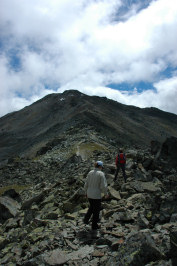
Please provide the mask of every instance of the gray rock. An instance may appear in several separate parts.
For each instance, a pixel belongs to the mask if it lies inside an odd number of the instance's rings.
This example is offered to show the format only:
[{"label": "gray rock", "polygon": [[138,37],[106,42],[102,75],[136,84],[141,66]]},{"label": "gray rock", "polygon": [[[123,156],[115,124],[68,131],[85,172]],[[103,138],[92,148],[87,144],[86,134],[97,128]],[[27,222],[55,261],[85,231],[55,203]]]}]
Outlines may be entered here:
[{"label": "gray rock", "polygon": [[21,202],[21,198],[19,194],[20,193],[17,193],[15,189],[8,189],[10,190],[6,190],[3,194],[2,196],[6,196],[11,198],[19,202]]},{"label": "gray rock", "polygon": [[117,264],[121,266],[128,265],[136,266],[139,265],[145,265],[151,262],[156,261],[157,261],[164,258],[164,256],[156,246],[151,236],[149,231],[144,233],[143,232],[139,232],[127,238],[125,242],[120,246],[117,258]]},{"label": "gray rock", "polygon": [[134,168],[135,164],[136,163],[132,160],[134,159],[128,159],[126,162],[126,170],[128,170],[128,171]]},{"label": "gray rock", "polygon": [[43,199],[46,194],[47,194],[48,190],[46,188],[45,190],[40,193],[40,194],[35,196],[24,202],[23,203],[21,207],[22,211],[23,210],[30,208],[33,203],[37,203],[37,204],[41,202],[42,202]]},{"label": "gray rock", "polygon": [[116,190],[112,187],[108,187],[108,190],[110,194],[110,196],[118,200],[122,199],[121,198],[119,191]]},{"label": "gray rock", "polygon": [[131,182],[131,187],[135,189],[138,192],[148,192],[146,193],[160,192],[161,190],[159,183],[160,184],[159,182],[155,183],[151,182],[144,182],[138,181],[136,182]]},{"label": "gray rock", "polygon": [[177,167],[177,159],[176,161],[177,155],[177,138],[175,137],[169,137],[169,139],[168,137],[164,143],[163,143],[160,154],[160,158],[162,158],[168,162],[167,168],[169,166]]},{"label": "gray rock", "polygon": [[44,258],[44,260],[47,264],[48,265],[62,265],[68,261],[69,260],[69,256],[68,258],[67,256],[62,250],[58,249],[57,249],[55,250],[54,250],[47,254]]},{"label": "gray rock", "polygon": [[11,198],[10,198],[6,196],[4,197],[0,197],[0,222],[3,223],[8,219],[16,216],[19,211],[20,207],[20,204],[16,201]]},{"label": "gray rock", "polygon": [[126,153],[126,157],[129,158],[136,159],[138,151],[137,153],[137,150],[127,150]]},{"label": "gray rock", "polygon": [[177,265],[175,264],[177,261],[177,227],[176,227],[172,229],[170,233],[170,241],[171,245],[170,256],[172,257],[173,265]]},{"label": "gray rock", "polygon": [[170,222],[173,223],[175,223],[176,222],[177,224],[177,213],[175,213],[173,214],[172,215],[170,219]]},{"label": "gray rock", "polygon": [[136,171],[135,169],[134,175],[134,179],[138,181],[149,181],[149,176],[145,173],[144,173],[138,169]]},{"label": "gray rock", "polygon": [[127,212],[123,212],[115,213],[112,215],[114,221],[127,222],[133,222],[134,220],[131,214],[132,213],[125,211]]},{"label": "gray rock", "polygon": [[140,228],[147,228],[149,226],[149,222],[144,215],[140,213],[139,215],[139,219],[138,220]]},{"label": "gray rock", "polygon": [[4,248],[5,248],[5,247],[9,241],[4,237],[0,236],[0,250]]},{"label": "gray rock", "polygon": [[74,261],[80,259],[82,260],[83,259],[93,252],[94,250],[93,246],[89,246],[87,245],[83,247],[82,247],[76,251],[72,251],[74,252],[68,254],[67,256],[68,260]]},{"label": "gray rock", "polygon": [[161,260],[157,262],[151,262],[150,264],[146,264],[146,266],[175,266],[173,265],[171,260],[165,261],[166,260]]},{"label": "gray rock", "polygon": [[[26,160],[19,159],[18,165],[15,161],[8,165],[0,167],[0,176],[3,184],[7,186],[15,182],[25,185],[25,189],[19,192],[22,202],[22,207],[15,217],[11,217],[0,226],[0,245],[1,251],[0,264],[35,265],[49,265],[45,259],[50,258],[49,263],[58,265],[62,264],[71,266],[76,265],[103,265],[107,266],[122,265],[162,265],[175,265],[176,247],[175,236],[177,205],[176,191],[177,173],[175,168],[164,168],[164,160],[156,159],[147,151],[131,147],[127,159],[126,171],[128,179],[126,183],[123,182],[122,173],[118,182],[113,182],[115,167],[114,163],[115,159],[116,144],[110,145],[106,136],[102,137],[89,127],[82,128],[71,125],[65,133],[65,139],[37,158]],[[101,229],[96,231],[90,230],[91,224],[86,225],[82,222],[88,206],[88,202],[84,196],[83,187],[86,175],[93,168],[95,160],[104,160],[104,170],[109,186],[110,198],[103,201],[100,221]],[[83,159],[77,158],[76,154],[78,143],[84,143],[83,147],[88,148],[90,153]],[[94,144],[94,151],[89,150]]]}]

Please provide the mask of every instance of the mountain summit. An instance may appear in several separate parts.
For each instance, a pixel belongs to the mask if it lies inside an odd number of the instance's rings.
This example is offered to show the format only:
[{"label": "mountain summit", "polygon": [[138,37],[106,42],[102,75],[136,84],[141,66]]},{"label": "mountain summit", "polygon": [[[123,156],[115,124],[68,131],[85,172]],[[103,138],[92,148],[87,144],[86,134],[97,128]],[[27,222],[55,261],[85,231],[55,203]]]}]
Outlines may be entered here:
[{"label": "mountain summit", "polygon": [[169,136],[173,136],[177,137],[177,115],[169,113],[153,108],[146,108],[142,109],[137,107],[125,105],[103,97],[93,96],[88,96],[75,90],[70,90],[60,94],[51,94],[17,112],[14,112],[0,118],[0,161],[8,159],[17,156],[33,156],[43,147],[48,143],[64,137],[69,139],[70,134],[75,134],[82,131],[87,135],[87,129],[90,128],[104,138],[105,137],[116,145],[135,145],[148,146],[151,140],[164,141]]}]

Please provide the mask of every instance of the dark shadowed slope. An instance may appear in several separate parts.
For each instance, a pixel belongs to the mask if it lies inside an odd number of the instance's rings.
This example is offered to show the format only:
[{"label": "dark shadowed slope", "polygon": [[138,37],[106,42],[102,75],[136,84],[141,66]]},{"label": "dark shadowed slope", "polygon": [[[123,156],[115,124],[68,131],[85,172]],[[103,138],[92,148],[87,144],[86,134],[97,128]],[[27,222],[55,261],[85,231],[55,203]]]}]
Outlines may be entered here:
[{"label": "dark shadowed slope", "polygon": [[12,113],[0,118],[0,161],[4,160],[14,156],[23,155],[36,151],[47,143],[47,142],[60,137],[67,136],[66,132],[71,128],[77,131],[90,126],[101,135],[106,137],[118,143],[130,145],[140,145],[147,146],[153,138],[163,142],[167,136],[177,136],[177,116],[173,114],[161,111],[155,108],[147,108],[143,109],[132,106],[124,105],[108,99],[104,97],[90,96],[85,95],[77,91],[66,91],[61,94],[53,94],[49,95],[27,107],[17,112]]}]

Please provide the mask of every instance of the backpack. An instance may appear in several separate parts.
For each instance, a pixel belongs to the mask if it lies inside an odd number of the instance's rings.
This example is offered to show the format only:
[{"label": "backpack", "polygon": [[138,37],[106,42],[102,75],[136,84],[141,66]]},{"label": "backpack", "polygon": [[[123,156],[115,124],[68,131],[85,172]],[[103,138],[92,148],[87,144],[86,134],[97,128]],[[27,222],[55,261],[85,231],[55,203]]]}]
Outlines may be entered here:
[{"label": "backpack", "polygon": [[123,164],[125,164],[126,160],[125,155],[124,153],[119,153],[118,156],[118,163]]}]

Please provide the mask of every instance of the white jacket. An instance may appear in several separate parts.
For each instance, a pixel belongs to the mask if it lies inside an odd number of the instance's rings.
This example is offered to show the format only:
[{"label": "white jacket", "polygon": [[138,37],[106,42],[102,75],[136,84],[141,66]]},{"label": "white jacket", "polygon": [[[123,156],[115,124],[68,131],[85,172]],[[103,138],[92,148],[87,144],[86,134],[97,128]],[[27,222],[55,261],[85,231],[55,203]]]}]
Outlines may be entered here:
[{"label": "white jacket", "polygon": [[95,169],[90,171],[87,176],[84,188],[86,192],[88,198],[95,199],[101,199],[101,193],[107,194],[107,182],[104,174],[99,168],[95,168]]}]

